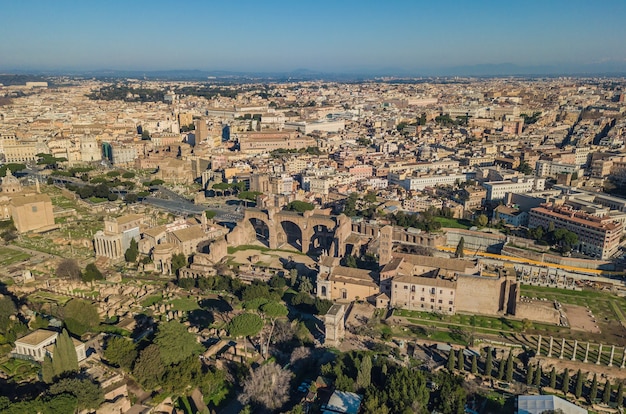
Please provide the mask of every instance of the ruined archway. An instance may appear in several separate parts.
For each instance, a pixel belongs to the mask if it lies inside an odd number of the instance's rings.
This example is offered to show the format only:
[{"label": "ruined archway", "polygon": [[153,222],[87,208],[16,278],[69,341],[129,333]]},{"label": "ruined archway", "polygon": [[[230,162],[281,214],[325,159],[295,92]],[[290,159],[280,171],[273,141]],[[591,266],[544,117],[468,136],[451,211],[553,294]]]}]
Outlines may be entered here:
[{"label": "ruined archway", "polygon": [[334,230],[329,228],[325,225],[319,225],[313,226],[311,236],[309,241],[309,245],[308,252],[312,255],[320,255],[325,252],[330,252],[331,248],[334,238]]},{"label": "ruined archway", "polygon": [[270,247],[270,230],[268,225],[265,221],[255,218],[250,218],[249,220],[255,231],[256,236],[257,240],[264,244],[266,247]]},{"label": "ruined archway", "polygon": [[289,221],[281,221],[280,225],[283,231],[284,238],[278,242],[286,243],[304,253],[303,244],[303,233],[300,227],[296,223]]}]

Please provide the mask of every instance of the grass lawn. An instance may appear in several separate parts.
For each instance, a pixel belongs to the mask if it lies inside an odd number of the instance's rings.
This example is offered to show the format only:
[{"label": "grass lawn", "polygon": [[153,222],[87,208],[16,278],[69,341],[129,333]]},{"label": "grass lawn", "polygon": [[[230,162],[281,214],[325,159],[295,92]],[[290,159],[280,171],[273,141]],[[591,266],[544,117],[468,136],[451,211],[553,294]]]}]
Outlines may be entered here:
[{"label": "grass lawn", "polygon": [[20,382],[31,378],[39,372],[40,368],[38,364],[26,360],[16,359],[12,358],[0,365],[0,369],[16,382]]},{"label": "grass lawn", "polygon": [[193,298],[178,298],[180,299],[175,299],[170,302],[172,304],[173,310],[186,311],[190,311],[200,309],[197,299]]},{"label": "grass lawn", "polygon": [[157,294],[157,295],[150,296],[145,299],[141,302],[141,306],[146,307],[152,306],[153,305],[161,301],[163,298],[161,294]]},{"label": "grass lawn", "polygon": [[463,219],[456,219],[441,217],[435,217],[435,221],[439,222],[443,228],[453,228],[468,229],[473,226],[470,221]]},{"label": "grass lawn", "polygon": [[39,291],[28,296],[28,301],[38,303],[56,303],[60,306],[63,306],[72,298],[68,296],[62,295],[57,295],[51,292]]},{"label": "grass lawn", "polygon": [[307,255],[303,253],[295,250],[277,249],[270,249],[266,247],[262,246],[254,245],[241,245],[234,247],[230,246],[226,249],[228,254],[233,254],[238,251],[253,250],[257,250],[263,252],[269,252],[276,251],[290,253],[300,255]]},{"label": "grass lawn", "polygon": [[2,246],[0,249],[0,265],[6,266],[26,260],[32,257],[28,254],[8,247]]}]

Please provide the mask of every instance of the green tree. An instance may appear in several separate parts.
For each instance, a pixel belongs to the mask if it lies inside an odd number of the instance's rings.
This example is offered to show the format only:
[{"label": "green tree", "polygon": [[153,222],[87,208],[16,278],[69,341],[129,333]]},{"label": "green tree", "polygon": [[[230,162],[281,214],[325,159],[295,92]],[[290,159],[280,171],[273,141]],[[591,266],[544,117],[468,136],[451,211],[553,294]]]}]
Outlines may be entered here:
[{"label": "green tree", "polygon": [[590,387],[589,398],[590,403],[594,403],[597,397],[598,386],[597,379],[597,374],[594,373],[593,379]]},{"label": "green tree", "polygon": [[360,366],[358,370],[356,381],[357,388],[365,390],[366,388],[370,386],[371,382],[372,361],[370,355],[364,355]]},{"label": "green tree", "polygon": [[509,353],[506,364],[506,381],[508,382],[512,382],[514,365],[513,367],[513,357],[512,352],[509,352]]},{"label": "green tree", "polygon": [[487,226],[488,222],[488,217],[484,214],[479,214],[474,221],[474,225],[480,228]]},{"label": "green tree", "polygon": [[309,294],[313,290],[313,286],[311,281],[309,277],[302,274],[299,278],[298,290],[299,292],[303,292]]},{"label": "green tree", "polygon": [[107,361],[124,369],[130,371],[137,356],[137,351],[133,341],[122,337],[113,336],[108,339],[106,348],[104,352],[104,356]]},{"label": "green tree", "polygon": [[537,365],[534,381],[534,385],[539,388],[541,387],[542,377],[543,376],[542,369],[540,365]]},{"label": "green tree", "polygon": [[124,255],[126,262],[130,263],[134,263],[137,259],[139,253],[137,241],[133,238],[131,238],[130,244]]},{"label": "green tree", "polygon": [[457,367],[459,371],[463,372],[464,370],[464,356],[463,351],[461,348],[458,352]]},{"label": "green tree", "polygon": [[518,169],[518,171],[525,175],[531,175],[534,173],[533,169],[526,161],[522,161],[519,166]]},{"label": "green tree", "polygon": [[620,381],[618,385],[617,391],[616,394],[616,399],[615,401],[618,407],[622,407],[623,405],[624,387],[623,382]]},{"label": "green tree", "polygon": [[565,369],[562,376],[562,385],[561,390],[566,396],[569,392],[570,382],[569,370]]},{"label": "green tree", "polygon": [[52,361],[52,358],[48,355],[50,354],[46,354],[42,363],[42,378],[45,383],[49,384],[53,382],[54,374],[54,369]]},{"label": "green tree", "polygon": [[289,211],[294,211],[302,213],[306,211],[309,211],[314,209],[314,205],[310,203],[297,200],[295,200],[291,202],[284,208]]},{"label": "green tree", "polygon": [[188,331],[186,326],[175,320],[159,324],[157,333],[154,342],[159,348],[161,360],[164,364],[169,365],[178,363],[192,356],[197,355],[204,349],[196,340],[196,336]]},{"label": "green tree", "polygon": [[213,219],[217,214],[217,212],[212,210],[206,210],[205,213],[206,218],[209,219]]},{"label": "green tree", "polygon": [[464,237],[461,237],[457,245],[455,253],[455,257],[458,258],[463,258],[464,256],[464,244],[465,242]]},{"label": "green tree", "polygon": [[87,379],[65,378],[51,385],[48,391],[51,395],[70,394],[77,398],[77,405],[79,409],[97,409],[104,400],[104,394],[101,387]]},{"label": "green tree", "polygon": [[611,385],[610,380],[607,379],[607,381],[605,383],[602,397],[602,401],[604,404],[608,404],[610,402],[611,398]]},{"label": "green tree", "polygon": [[584,381],[582,372],[579,368],[576,377],[575,389],[574,394],[577,400],[578,399],[580,398],[582,394],[583,386]]},{"label": "green tree", "polygon": [[152,389],[158,385],[161,381],[165,372],[165,367],[161,359],[159,348],[156,344],[151,344],[142,350],[133,368],[133,375],[144,388]]},{"label": "green tree", "polygon": [[471,364],[471,373],[475,375],[476,375],[478,371],[477,364],[477,359],[476,354],[474,354],[472,355]]},{"label": "green tree", "polygon": [[55,378],[69,372],[74,372],[78,371],[78,360],[74,344],[66,329],[63,329],[61,333],[58,336],[55,344],[53,348],[52,363],[53,371]]},{"label": "green tree", "polygon": [[498,380],[503,380],[505,375],[505,370],[506,362],[503,356],[499,361],[498,372]]},{"label": "green tree", "polygon": [[253,336],[259,333],[263,325],[263,321],[260,316],[250,313],[243,313],[234,317],[228,325],[228,331],[230,336],[238,338],[239,337],[246,337]]},{"label": "green tree", "polygon": [[174,254],[172,255],[171,264],[172,272],[173,274],[177,274],[179,269],[183,268],[187,266],[187,260],[186,256],[182,253],[178,253],[180,254]]},{"label": "green tree", "polygon": [[549,385],[551,389],[556,389],[556,372],[555,367],[553,367],[551,372],[550,373]]},{"label": "green tree", "polygon": [[345,258],[345,266],[353,268],[357,268],[357,261],[355,256],[351,255],[346,255]]},{"label": "green tree", "polygon": [[493,368],[492,355],[492,351],[491,347],[487,347],[486,357],[484,375],[491,377],[492,372]]},{"label": "green tree", "polygon": [[526,385],[528,385],[528,386],[532,385],[534,378],[534,368],[532,365],[528,365],[526,373]]},{"label": "green tree", "polygon": [[68,330],[74,335],[81,336],[99,325],[100,319],[97,309],[91,302],[79,299],[72,299],[62,308],[62,313],[65,324]]},{"label": "green tree", "polygon": [[455,350],[453,349],[451,349],[448,356],[447,367],[448,371],[452,373],[455,368],[456,364],[455,357]]},{"label": "green tree", "polygon": [[89,263],[86,267],[84,272],[82,274],[82,280],[87,283],[91,282],[95,280],[100,280],[104,279],[102,274],[95,264],[96,263]]}]

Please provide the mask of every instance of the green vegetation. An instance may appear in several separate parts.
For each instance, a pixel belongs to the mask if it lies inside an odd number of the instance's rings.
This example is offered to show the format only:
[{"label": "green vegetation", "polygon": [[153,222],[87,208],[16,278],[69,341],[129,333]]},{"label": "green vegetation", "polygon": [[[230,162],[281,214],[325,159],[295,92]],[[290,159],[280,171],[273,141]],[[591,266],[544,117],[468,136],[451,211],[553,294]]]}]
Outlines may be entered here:
[{"label": "green vegetation", "polygon": [[156,294],[158,295],[153,295],[146,298],[141,302],[141,306],[144,307],[149,307],[153,305],[162,301],[163,297],[161,294]]},{"label": "green vegetation", "polygon": [[0,246],[0,265],[4,267],[8,266],[12,264],[28,260],[31,256],[27,253],[8,247]]},{"label": "green vegetation", "polygon": [[295,200],[291,202],[285,207],[285,210],[290,211],[295,211],[301,213],[305,212],[306,211],[310,211],[314,209],[314,205],[310,203],[297,200]]},{"label": "green vegetation", "polygon": [[189,297],[191,298],[182,298],[174,299],[169,303],[172,305],[172,309],[178,311],[183,311],[188,312],[200,308],[197,299]]},{"label": "green vegetation", "polygon": [[468,220],[462,219],[457,219],[449,218],[438,216],[433,219],[443,227],[441,228],[451,228],[468,229],[473,226]]},{"label": "green vegetation", "polygon": [[52,359],[52,377],[59,377],[69,372],[78,372],[78,361],[77,356],[73,342],[65,328],[60,335],[59,335],[53,348]]}]

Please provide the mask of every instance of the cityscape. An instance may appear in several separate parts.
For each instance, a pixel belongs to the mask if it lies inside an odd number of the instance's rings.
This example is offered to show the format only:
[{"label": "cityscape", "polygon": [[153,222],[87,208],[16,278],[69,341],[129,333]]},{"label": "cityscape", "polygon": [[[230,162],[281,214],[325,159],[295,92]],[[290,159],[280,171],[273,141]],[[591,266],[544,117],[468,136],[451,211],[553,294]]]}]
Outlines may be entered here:
[{"label": "cityscape", "polygon": [[[320,2],[315,9],[273,1],[265,5],[244,1],[237,5],[183,4],[194,25],[173,27],[172,5],[162,1],[82,5],[69,1],[38,3],[39,9],[0,1],[9,18],[1,31],[0,90],[0,413],[336,414],[477,414],[624,413],[626,374],[626,46],[626,3],[611,0],[600,4],[557,0],[544,4],[533,0],[523,7],[492,2],[395,5]],[[27,15],[33,29],[17,28]]]}]

